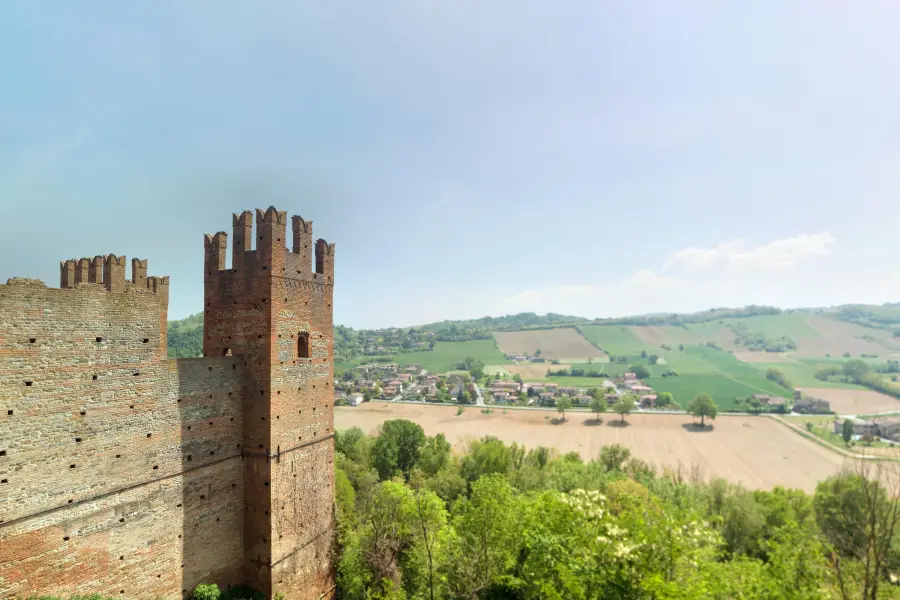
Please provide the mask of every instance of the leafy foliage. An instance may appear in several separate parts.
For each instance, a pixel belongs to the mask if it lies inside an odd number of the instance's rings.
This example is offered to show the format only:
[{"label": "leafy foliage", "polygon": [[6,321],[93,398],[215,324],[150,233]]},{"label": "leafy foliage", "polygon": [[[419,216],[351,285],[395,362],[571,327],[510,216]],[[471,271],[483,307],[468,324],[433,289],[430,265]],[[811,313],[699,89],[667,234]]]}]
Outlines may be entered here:
[{"label": "leafy foliage", "polygon": [[797,349],[795,341],[788,336],[770,337],[754,331],[743,323],[733,323],[728,326],[736,336],[735,341],[736,345],[745,347],[751,351],[780,352],[785,352]]},{"label": "leafy foliage", "polygon": [[712,398],[708,394],[702,393],[694,398],[688,405],[687,410],[692,416],[701,418],[701,426],[705,425],[705,419],[708,418],[715,420],[718,410]]},{"label": "leafy foliage", "polygon": [[767,369],[766,378],[777,383],[784,388],[791,390],[793,389],[793,384],[786,377],[782,371],[774,366]]},{"label": "leafy foliage", "polygon": [[596,460],[586,463],[576,454],[558,456],[546,448],[527,449],[491,438],[474,441],[461,457],[446,453],[446,461],[425,460],[424,454],[413,464],[408,484],[401,478],[380,478],[368,450],[378,446],[378,440],[342,431],[337,437],[336,478],[339,528],[338,597],[354,600],[374,598],[563,600],[626,599],[761,598],[795,599],[891,597],[885,579],[898,567],[897,504],[880,482],[886,478],[843,473],[822,483],[814,496],[795,490],[750,491],[722,480],[704,481],[686,477],[683,470],[669,469],[659,475],[622,446],[604,446]]},{"label": "leafy foliage", "polygon": [[203,313],[199,313],[179,321],[172,321],[167,324],[168,346],[168,358],[189,358],[202,356],[203,348]]},{"label": "leafy foliage", "polygon": [[221,596],[221,592],[216,584],[199,584],[194,590],[192,596],[193,600],[219,600]]},{"label": "leafy foliage", "polygon": [[636,404],[634,397],[629,395],[626,395],[619,398],[614,404],[612,408],[615,413],[619,414],[623,423],[624,423],[626,416],[635,410]]}]

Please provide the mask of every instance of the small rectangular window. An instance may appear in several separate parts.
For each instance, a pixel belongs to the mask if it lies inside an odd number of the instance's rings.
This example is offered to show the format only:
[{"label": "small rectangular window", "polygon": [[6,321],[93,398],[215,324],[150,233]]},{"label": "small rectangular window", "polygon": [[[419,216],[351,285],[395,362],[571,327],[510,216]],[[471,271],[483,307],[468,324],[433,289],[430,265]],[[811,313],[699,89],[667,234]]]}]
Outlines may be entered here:
[{"label": "small rectangular window", "polygon": [[297,354],[298,358],[310,358],[309,337],[308,332],[300,332],[298,335],[298,350]]}]

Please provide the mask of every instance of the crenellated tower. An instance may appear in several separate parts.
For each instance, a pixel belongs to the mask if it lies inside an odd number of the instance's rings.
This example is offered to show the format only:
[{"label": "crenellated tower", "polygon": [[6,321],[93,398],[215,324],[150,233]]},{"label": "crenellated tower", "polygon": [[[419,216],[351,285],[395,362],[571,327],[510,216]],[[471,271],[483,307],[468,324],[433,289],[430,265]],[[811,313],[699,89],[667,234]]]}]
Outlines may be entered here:
[{"label": "crenellated tower", "polygon": [[315,269],[312,254],[312,223],[294,215],[292,219],[292,245],[288,248],[286,213],[271,207],[254,213],[247,211],[233,217],[232,267],[226,270],[227,234],[223,232],[205,236],[205,288],[204,355],[209,356],[235,355],[243,364],[244,553],[244,579],[268,595],[280,592],[297,599],[316,598],[333,590],[333,572],[329,554],[333,537],[333,310],[334,246],[320,239],[315,245]]}]

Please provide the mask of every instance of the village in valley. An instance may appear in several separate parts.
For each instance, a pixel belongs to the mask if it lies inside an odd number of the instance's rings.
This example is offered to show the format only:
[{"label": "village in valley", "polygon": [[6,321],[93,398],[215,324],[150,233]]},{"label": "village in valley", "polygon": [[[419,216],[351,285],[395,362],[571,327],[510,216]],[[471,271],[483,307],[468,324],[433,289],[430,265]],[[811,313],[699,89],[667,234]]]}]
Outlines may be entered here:
[{"label": "village in valley", "polygon": [[633,395],[638,406],[645,409],[655,408],[658,397],[653,389],[645,384],[633,373],[625,373],[621,378],[601,379],[594,388],[583,388],[548,382],[524,382],[520,376],[508,377],[486,375],[481,382],[467,372],[452,372],[444,374],[431,374],[419,365],[399,365],[394,363],[362,365],[344,373],[343,377],[335,382],[335,404],[357,406],[365,401],[378,400],[468,404],[488,404],[509,406],[554,407],[561,396],[570,399],[574,406],[588,407],[593,398],[600,396],[611,406],[623,395]]}]

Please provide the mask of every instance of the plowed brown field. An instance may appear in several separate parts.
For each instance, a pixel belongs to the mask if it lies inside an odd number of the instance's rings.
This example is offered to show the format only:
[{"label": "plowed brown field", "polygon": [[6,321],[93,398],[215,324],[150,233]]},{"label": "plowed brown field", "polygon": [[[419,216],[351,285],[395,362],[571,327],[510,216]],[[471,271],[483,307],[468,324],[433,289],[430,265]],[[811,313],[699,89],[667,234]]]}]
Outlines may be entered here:
[{"label": "plowed brown field", "polygon": [[628,427],[609,426],[618,416],[607,416],[604,425],[591,425],[592,414],[570,412],[565,423],[554,425],[555,412],[531,410],[510,410],[505,414],[498,408],[491,414],[483,414],[476,407],[470,407],[457,417],[455,407],[424,406],[374,402],[357,407],[339,407],[334,410],[337,430],[358,426],[368,433],[374,433],[383,421],[391,419],[408,419],[419,423],[428,435],[444,433],[452,444],[462,447],[470,440],[489,435],[495,436],[508,443],[517,442],[529,447],[548,446],[562,452],[577,451],[586,459],[594,459],[602,446],[615,443],[627,446],[638,456],[659,468],[681,464],[689,469],[695,465],[705,477],[722,477],[753,489],[769,489],[777,485],[813,491],[817,482],[835,473],[845,463],[843,457],[806,439],[773,420],[765,417],[720,416],[711,431],[690,430],[691,418],[683,415],[638,414],[627,417]]},{"label": "plowed brown field", "polygon": [[606,354],[597,349],[573,328],[548,329],[508,332],[495,332],[495,336],[498,346],[504,353],[519,354],[532,354],[539,349],[543,358],[550,360],[558,360],[576,362],[586,362],[588,358],[599,359],[606,359]]},{"label": "plowed brown field", "polygon": [[813,397],[826,400],[830,403],[832,410],[839,414],[849,414],[858,415],[900,411],[900,400],[884,394],[871,390],[839,389],[829,388],[803,388],[804,392]]}]

